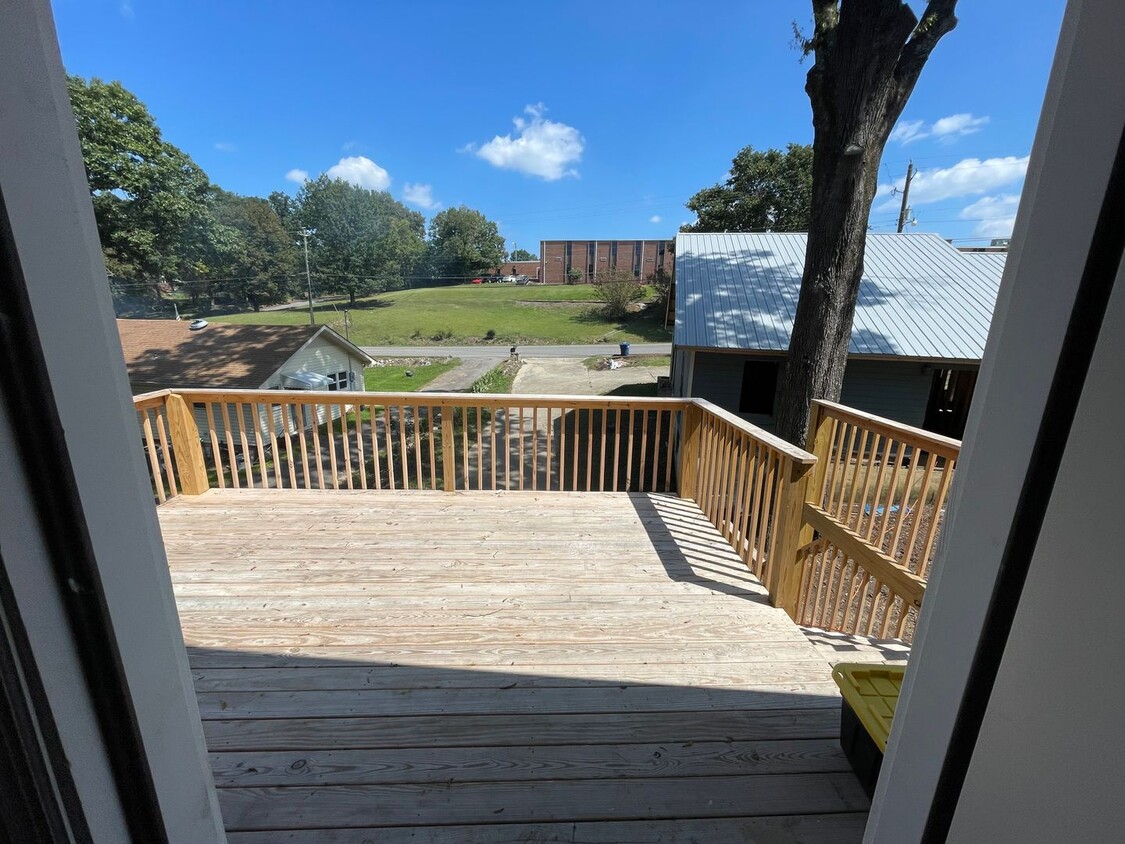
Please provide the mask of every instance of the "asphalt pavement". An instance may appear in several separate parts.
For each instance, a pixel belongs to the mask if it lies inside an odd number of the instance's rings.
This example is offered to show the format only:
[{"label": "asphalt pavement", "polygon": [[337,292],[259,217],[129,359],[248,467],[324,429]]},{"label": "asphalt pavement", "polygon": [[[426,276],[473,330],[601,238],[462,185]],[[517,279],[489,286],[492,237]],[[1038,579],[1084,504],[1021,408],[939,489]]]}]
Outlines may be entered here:
[{"label": "asphalt pavement", "polygon": [[[447,346],[441,345],[419,346],[362,347],[365,352],[376,358],[405,357],[455,357],[463,359],[506,359],[509,355],[510,345]],[[517,345],[517,352],[523,359],[548,358],[583,358],[599,355],[614,355],[620,351],[617,343],[599,343],[586,345]],[[670,355],[671,343],[649,343],[641,344],[631,343],[630,353],[636,355]]]}]

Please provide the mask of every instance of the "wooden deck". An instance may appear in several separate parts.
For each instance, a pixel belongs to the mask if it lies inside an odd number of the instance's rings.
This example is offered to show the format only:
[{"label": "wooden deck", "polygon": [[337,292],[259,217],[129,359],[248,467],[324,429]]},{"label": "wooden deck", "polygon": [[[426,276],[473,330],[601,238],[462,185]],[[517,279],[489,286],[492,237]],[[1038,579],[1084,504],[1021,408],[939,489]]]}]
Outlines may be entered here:
[{"label": "wooden deck", "polygon": [[214,490],[197,497],[171,499],[159,512],[225,824],[232,844],[402,842],[859,842],[869,804],[838,746],[839,703],[825,654],[781,611],[770,607],[764,591],[692,502],[662,495],[577,493],[399,493]]}]

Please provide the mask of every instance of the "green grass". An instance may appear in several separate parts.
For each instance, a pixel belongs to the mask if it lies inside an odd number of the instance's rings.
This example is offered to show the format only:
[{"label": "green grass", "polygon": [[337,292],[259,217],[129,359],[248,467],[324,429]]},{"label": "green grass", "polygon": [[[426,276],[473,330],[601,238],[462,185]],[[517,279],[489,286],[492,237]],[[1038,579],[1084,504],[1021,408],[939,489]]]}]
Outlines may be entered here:
[{"label": "green grass", "polygon": [[515,378],[520,366],[518,362],[507,361],[488,371],[470,386],[469,392],[474,393],[497,394],[506,394],[511,392]]},{"label": "green grass", "polygon": [[[350,311],[350,340],[360,345],[460,345],[493,343],[504,346],[515,344],[557,344],[605,342],[667,342],[672,335],[662,327],[663,310],[652,306],[619,322],[607,320],[598,312],[599,304],[594,298],[595,289],[589,285],[530,286],[466,285],[454,287],[405,290],[361,300]],[[260,324],[307,324],[307,311],[295,310],[237,314],[208,317],[217,322]],[[344,302],[316,307],[318,321],[343,332]],[[490,331],[495,333],[491,341],[484,340]]]},{"label": "green grass", "polygon": [[[383,392],[410,392],[419,390],[441,375],[461,365],[460,359],[453,358],[445,360],[436,361],[426,365],[393,365],[368,367],[364,371],[364,386],[366,391]],[[407,376],[406,372],[411,372],[413,376]]]}]

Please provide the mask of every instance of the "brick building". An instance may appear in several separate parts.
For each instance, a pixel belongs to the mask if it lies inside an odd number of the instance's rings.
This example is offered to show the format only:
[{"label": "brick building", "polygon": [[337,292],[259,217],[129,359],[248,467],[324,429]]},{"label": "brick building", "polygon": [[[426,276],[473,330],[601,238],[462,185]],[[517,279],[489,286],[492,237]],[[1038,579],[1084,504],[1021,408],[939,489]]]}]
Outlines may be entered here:
[{"label": "brick building", "polygon": [[632,272],[636,278],[646,278],[661,267],[671,274],[673,266],[673,241],[659,239],[655,240],[559,240],[541,241],[540,250],[542,269],[541,278],[548,283],[564,283],[571,267],[582,272],[581,282],[592,282],[600,272],[614,268]]}]

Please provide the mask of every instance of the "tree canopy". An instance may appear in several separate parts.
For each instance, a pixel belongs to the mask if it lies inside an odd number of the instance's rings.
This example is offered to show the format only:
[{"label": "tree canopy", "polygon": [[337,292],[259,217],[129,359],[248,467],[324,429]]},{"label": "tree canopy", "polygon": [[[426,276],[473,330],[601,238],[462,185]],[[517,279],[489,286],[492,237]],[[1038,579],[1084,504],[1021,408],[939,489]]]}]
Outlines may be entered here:
[{"label": "tree canopy", "polygon": [[409,272],[424,252],[424,217],[393,198],[388,192],[371,190],[323,175],[317,179],[305,182],[296,198],[293,218],[315,233],[309,240],[310,253],[320,288],[347,293],[353,305],[357,296],[387,289]]},{"label": "tree canopy", "polygon": [[462,206],[442,210],[431,219],[429,229],[429,244],[432,266],[437,274],[448,276],[468,276],[482,269],[497,267],[505,260],[505,241],[498,231],[497,224],[489,220],[481,212]]},{"label": "tree canopy", "polygon": [[748,145],[733,158],[729,177],[723,182],[697,192],[685,205],[697,215],[697,222],[682,227],[683,231],[711,232],[780,231],[806,231],[809,223],[812,188],[813,146],[790,143],[785,150],[771,149],[760,151]]},{"label": "tree canopy", "polygon": [[221,263],[215,270],[228,280],[226,288],[239,298],[244,299],[256,310],[262,305],[286,301],[297,287],[298,257],[292,233],[287,232],[270,202],[262,198],[241,196],[217,190],[216,221],[228,231]]},{"label": "tree canopy", "polygon": [[119,83],[68,76],[68,85],[108,274],[128,279],[188,278],[206,273],[215,259],[216,232],[213,211],[214,191],[205,173],[181,150],[164,140],[148,108]]},{"label": "tree canopy", "polygon": [[538,260],[538,256],[531,252],[525,249],[517,248],[510,253],[507,260],[513,262]]}]

